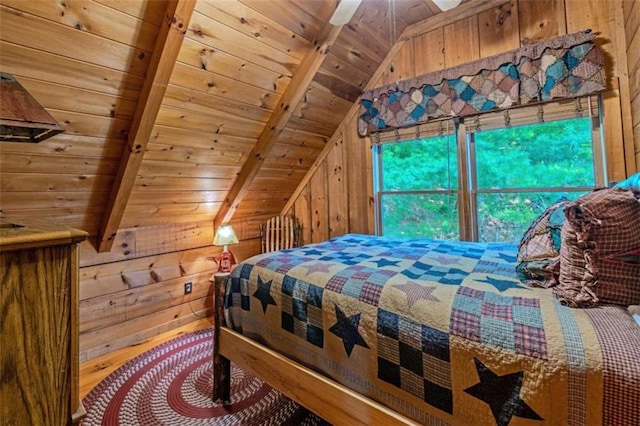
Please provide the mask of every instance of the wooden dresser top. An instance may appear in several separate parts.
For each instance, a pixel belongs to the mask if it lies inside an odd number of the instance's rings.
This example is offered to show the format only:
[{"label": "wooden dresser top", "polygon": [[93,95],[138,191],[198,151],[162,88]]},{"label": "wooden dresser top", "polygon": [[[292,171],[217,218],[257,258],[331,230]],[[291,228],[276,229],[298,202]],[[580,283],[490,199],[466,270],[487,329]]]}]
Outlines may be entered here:
[{"label": "wooden dresser top", "polygon": [[89,233],[63,225],[37,221],[18,221],[0,220],[0,251],[8,251],[19,250],[27,248],[42,247],[56,245],[76,243],[80,242],[86,239]]}]

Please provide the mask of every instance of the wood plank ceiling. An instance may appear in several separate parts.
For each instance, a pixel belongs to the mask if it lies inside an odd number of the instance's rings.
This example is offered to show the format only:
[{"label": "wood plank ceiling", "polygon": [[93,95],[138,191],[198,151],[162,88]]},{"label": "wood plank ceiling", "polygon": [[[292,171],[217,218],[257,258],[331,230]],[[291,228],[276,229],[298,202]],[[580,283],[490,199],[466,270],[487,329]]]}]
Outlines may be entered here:
[{"label": "wood plank ceiling", "polygon": [[[66,132],[38,145],[6,143],[2,145],[2,173],[13,172],[12,180],[2,179],[2,213],[9,217],[30,212],[37,216],[36,202],[51,205],[46,217],[88,230],[91,235],[105,234],[100,248],[109,250],[109,236],[119,229],[173,223],[267,217],[279,213],[386,55],[404,27],[440,12],[430,0],[364,0],[349,23],[338,31],[328,24],[338,0],[198,0],[192,12],[188,5],[192,0],[178,0],[177,22],[188,22],[178,47],[170,55],[161,30],[170,23],[164,14],[177,6],[172,2],[109,0],[0,0],[0,70],[11,73],[66,127]],[[337,37],[316,67],[305,62],[332,35]],[[153,75],[171,71],[163,83]],[[63,162],[51,167],[50,160],[63,158]],[[143,156],[138,161],[133,159],[137,148]],[[312,71],[306,80],[296,74]],[[301,99],[291,103],[292,94]]]}]

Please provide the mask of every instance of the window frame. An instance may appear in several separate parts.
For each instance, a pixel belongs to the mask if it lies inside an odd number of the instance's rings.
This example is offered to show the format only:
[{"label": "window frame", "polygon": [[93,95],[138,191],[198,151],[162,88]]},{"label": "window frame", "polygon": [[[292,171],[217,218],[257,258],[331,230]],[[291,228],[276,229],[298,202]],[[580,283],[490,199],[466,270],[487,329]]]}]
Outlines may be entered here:
[{"label": "window frame", "polygon": [[[459,237],[460,241],[479,241],[477,200],[479,194],[559,192],[584,192],[608,185],[602,106],[602,98],[600,94],[573,99],[542,103],[462,118],[458,117],[447,118],[447,123],[453,123],[451,134],[456,140],[458,189],[398,190],[382,190],[383,186],[382,147],[388,143],[401,143],[419,139],[423,129],[427,130],[427,136],[442,136],[443,121],[433,121],[407,129],[395,129],[392,137],[388,131],[383,137],[381,133],[372,135],[374,208],[375,215],[374,222],[376,235],[382,235],[383,226],[382,219],[382,197],[386,195],[419,194],[456,194],[458,205],[458,217]],[[584,117],[584,109],[591,120],[591,138],[594,167],[594,186],[517,188],[504,187],[500,188],[479,189],[477,183],[477,166],[475,152],[475,133],[479,131],[510,127],[508,119],[510,111],[519,110],[521,116],[513,127],[553,121]],[[496,116],[504,114],[504,127],[497,125]],[[574,116],[567,115],[570,108],[569,101],[574,103]],[[544,119],[544,110],[551,111],[551,120]],[[527,113],[533,108],[537,108],[537,113],[535,117]],[[489,128],[482,128],[482,122],[489,123]],[[587,108],[582,108],[581,104],[586,99]],[[439,133],[433,132],[436,125]],[[412,131],[416,137],[411,136]]]}]

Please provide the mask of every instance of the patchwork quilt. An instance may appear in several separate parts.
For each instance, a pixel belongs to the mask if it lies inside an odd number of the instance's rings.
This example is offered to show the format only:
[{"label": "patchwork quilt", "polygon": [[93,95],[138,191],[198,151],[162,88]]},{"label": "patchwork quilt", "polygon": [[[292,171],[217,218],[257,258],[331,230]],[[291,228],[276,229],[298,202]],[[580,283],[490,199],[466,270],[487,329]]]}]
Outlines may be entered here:
[{"label": "patchwork quilt", "polygon": [[225,298],[226,325],[423,424],[507,425],[538,424],[576,425],[593,424],[627,425],[638,424],[640,417],[640,328],[624,307],[611,305],[588,309],[574,309],[561,305],[547,289],[527,287],[518,280],[515,267],[518,246],[418,239],[410,240],[350,234],[317,244],[255,256],[237,266],[231,275]]}]

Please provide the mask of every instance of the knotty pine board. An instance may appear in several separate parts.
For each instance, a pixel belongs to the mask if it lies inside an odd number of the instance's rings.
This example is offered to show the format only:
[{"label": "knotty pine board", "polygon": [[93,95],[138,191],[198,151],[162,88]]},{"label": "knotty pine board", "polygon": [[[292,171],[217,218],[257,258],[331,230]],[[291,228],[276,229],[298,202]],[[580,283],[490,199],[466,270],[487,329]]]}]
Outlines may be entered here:
[{"label": "knotty pine board", "polygon": [[[222,74],[225,70],[217,71],[215,69],[206,69],[198,68],[178,62],[174,69],[170,80],[170,84],[211,94],[237,102],[273,110],[276,106],[280,96],[274,89],[273,85],[267,88],[257,87],[245,82],[230,78]],[[261,86],[264,86],[272,80],[265,80]]]},{"label": "knotty pine board", "polygon": [[47,110],[60,124],[64,128],[66,133],[94,137],[102,137],[110,139],[126,139],[129,130],[131,125],[131,120],[105,117],[54,109]]},{"label": "knotty pine board", "polygon": [[38,80],[34,80],[27,77],[16,77],[22,86],[45,108],[63,110],[92,115],[130,120],[132,119],[136,106],[136,100],[123,98],[118,96],[90,91],[66,85],[62,85],[51,82],[46,82]]},{"label": "knotty pine board", "polygon": [[328,155],[326,159],[327,167],[327,185],[330,190],[328,198],[328,229],[329,237],[334,237],[348,233],[348,220],[346,192],[347,184],[345,177],[346,173],[346,167],[343,167],[344,162],[343,138],[338,138],[334,143],[334,147]]},{"label": "knotty pine board", "polygon": [[106,158],[92,157],[92,158],[72,156],[68,155],[42,154],[35,153],[26,155],[15,152],[5,152],[3,148],[0,157],[0,170],[4,173],[32,173],[55,174],[84,174],[99,175],[97,174],[111,175],[116,173],[118,166],[118,161],[113,158]]},{"label": "knotty pine board", "polygon": [[163,310],[159,311],[118,324],[84,333],[80,335],[79,361],[83,362],[101,355],[135,344],[203,317],[212,315],[212,298],[205,297],[198,299],[193,299],[182,304]]},{"label": "knotty pine board", "polygon": [[[148,151],[165,149],[166,146],[173,147],[182,147],[186,150],[193,148],[228,151],[250,152],[255,142],[255,138],[240,137],[224,134],[212,134],[208,132],[156,124],[153,129],[148,147]],[[158,145],[159,147],[153,146]]]},{"label": "knotty pine board", "polygon": [[126,0],[91,0],[97,3],[99,3],[127,14],[137,17],[137,18],[155,25],[159,25],[159,24],[165,16],[166,6],[163,2],[146,2]]},{"label": "knotty pine board", "polygon": [[478,37],[478,17],[475,15],[463,20],[455,22],[444,27],[444,44],[445,68],[452,67],[476,60],[480,58],[480,53]]},{"label": "knotty pine board", "polygon": [[44,19],[0,4],[0,21],[2,22],[1,37],[5,41],[41,50],[69,58],[126,72],[143,77],[149,65],[150,53],[118,42],[49,21]]},{"label": "knotty pine board", "polygon": [[238,81],[256,86],[260,88],[282,94],[290,82],[291,78],[282,74],[265,68],[221,50],[215,49],[196,40],[186,37],[184,41],[178,56],[178,62],[187,65],[212,72],[220,73],[226,70],[232,71],[233,78]]},{"label": "knotty pine board", "polygon": [[309,182],[310,194],[311,222],[311,233],[310,237],[312,243],[325,241],[329,238],[328,227],[328,210],[327,199],[331,196],[330,189],[327,185],[327,164],[326,161],[317,170]]},{"label": "knotty pine board", "polygon": [[163,105],[160,109],[157,116],[156,125],[161,125],[205,132],[212,134],[227,134],[234,136],[248,138],[257,138],[262,130],[264,123],[257,122],[238,117],[221,111],[213,111],[209,114],[205,114],[176,108]]},{"label": "knotty pine board", "polygon": [[214,1],[209,0],[198,3],[197,11],[251,38],[256,39],[270,47],[293,56],[300,61],[311,47],[311,42],[299,36],[285,27],[244,5],[236,0]]},{"label": "knotty pine board", "polygon": [[[129,288],[124,291],[107,294],[80,301],[79,309],[81,321],[79,329],[81,334],[106,327],[125,323],[130,320],[181,305],[189,300],[197,300],[203,298],[213,298],[213,287],[209,281],[210,276],[218,269],[214,262],[209,262],[209,268],[193,274],[185,274],[179,277],[149,283],[145,280],[136,279],[136,275],[123,275],[122,279],[126,281]],[[192,294],[184,295],[184,282],[192,282]]]},{"label": "knotty pine board", "polygon": [[179,204],[182,203],[198,203],[223,202],[226,197],[227,191],[218,191],[211,189],[213,190],[199,191],[149,191],[145,192],[141,191],[134,191],[130,199],[129,204],[152,204],[160,200],[171,200],[171,202]]},{"label": "knotty pine board", "polygon": [[200,13],[196,9],[190,21],[187,37],[213,48],[218,49],[268,69],[290,77],[296,70],[300,61],[291,55],[280,51],[265,44],[253,37],[248,36],[225,25]]},{"label": "knotty pine board", "polygon": [[562,35],[567,34],[567,26],[565,16],[565,0],[529,1],[518,0],[518,16],[520,39],[520,45],[522,46],[557,37]]},{"label": "knotty pine board", "polygon": [[434,30],[417,36],[413,39],[415,56],[414,59],[416,76],[439,70],[444,69],[444,31],[442,27]]},{"label": "knotty pine board", "polygon": [[287,212],[286,213],[295,217],[301,227],[300,237],[300,245],[310,244],[311,240],[310,236],[311,234],[311,220],[310,197],[309,185],[307,185],[296,200],[291,211]]},{"label": "knotty pine board", "polygon": [[242,167],[249,153],[233,150],[226,150],[216,147],[212,142],[210,148],[193,148],[182,146],[176,146],[154,143],[149,145],[145,154],[145,162],[150,161],[162,161],[183,162],[188,163],[190,168],[195,159],[199,163]]},{"label": "knotty pine board", "polygon": [[167,89],[163,100],[163,104],[171,107],[193,111],[208,114],[217,110],[240,117],[266,123],[271,113],[268,109],[233,100],[213,94],[171,84]]},{"label": "knotty pine board", "polygon": [[132,75],[125,72],[53,54],[2,40],[0,44],[0,50],[3,54],[2,59],[2,67],[3,71],[14,75],[18,78],[25,77],[43,81],[53,82],[70,87],[74,87],[112,95],[117,95],[127,99],[137,99],[142,86],[143,77]]},{"label": "knotty pine board", "polygon": [[[305,2],[304,6],[296,2],[287,1],[267,2],[263,0],[238,0],[243,4],[265,16],[273,20],[277,20],[282,25],[305,40],[313,40],[320,32],[325,22],[327,22],[332,12],[335,8],[335,0],[329,1],[322,0],[315,2]],[[310,7],[315,8],[312,10],[306,9]]]},{"label": "knotty pine board", "polygon": [[37,1],[11,0],[3,0],[4,5],[11,7],[73,29],[79,30],[121,43],[151,53],[153,50],[160,23],[160,20],[153,24],[139,19],[134,16],[120,12],[104,5],[88,0],[75,0],[71,2]]},{"label": "knotty pine board", "polygon": [[346,199],[348,203],[348,232],[367,234],[374,234],[374,229],[372,187],[372,152],[370,138],[362,138],[358,135],[356,123],[354,118],[351,126],[346,126],[343,135],[343,143],[346,187],[344,193],[338,195]]},{"label": "knotty pine board", "polygon": [[99,192],[105,188],[110,188],[114,176],[100,175],[72,174],[50,174],[28,173],[13,173],[10,179],[4,179],[0,180],[0,191],[4,192],[36,192],[49,191],[56,192],[60,191],[65,192],[86,192],[90,193],[95,190]]},{"label": "knotty pine board", "polygon": [[[182,177],[213,178],[234,178],[236,174],[240,171],[241,165],[223,165],[215,164],[199,161],[197,163],[180,161],[162,160],[145,160],[139,170],[139,176],[146,176]],[[198,160],[200,159],[194,156],[194,159]]]},{"label": "knotty pine board", "polygon": [[153,191],[157,190],[164,191],[198,191],[196,190],[205,191],[214,189],[217,190],[229,190],[233,182],[233,179],[227,178],[190,178],[174,177],[170,178],[150,175],[151,176],[138,176],[134,190],[147,191]]},{"label": "knotty pine board", "polygon": [[520,41],[518,29],[518,4],[516,0],[513,0],[501,6],[482,12],[478,16],[478,31],[480,51],[480,57],[488,57],[512,50],[520,47]]}]

